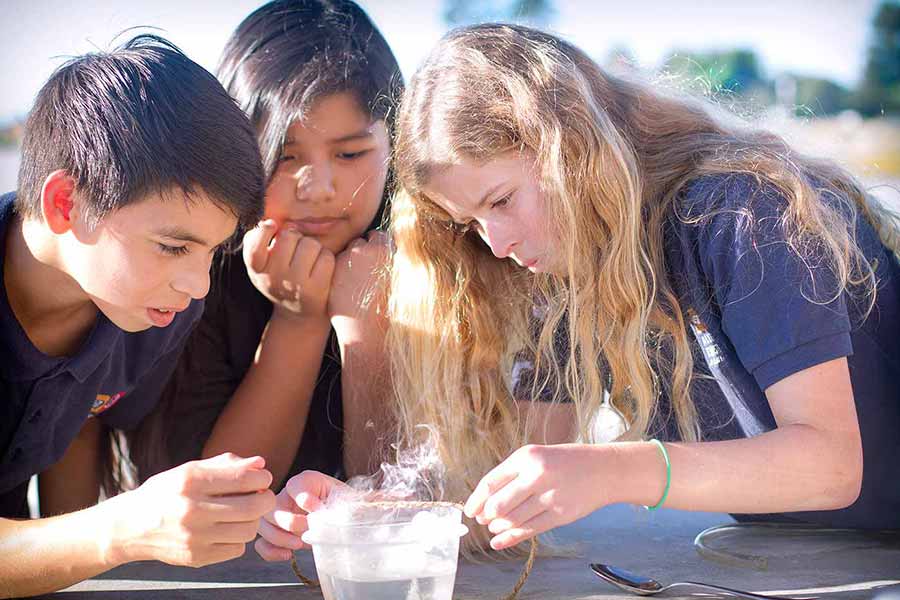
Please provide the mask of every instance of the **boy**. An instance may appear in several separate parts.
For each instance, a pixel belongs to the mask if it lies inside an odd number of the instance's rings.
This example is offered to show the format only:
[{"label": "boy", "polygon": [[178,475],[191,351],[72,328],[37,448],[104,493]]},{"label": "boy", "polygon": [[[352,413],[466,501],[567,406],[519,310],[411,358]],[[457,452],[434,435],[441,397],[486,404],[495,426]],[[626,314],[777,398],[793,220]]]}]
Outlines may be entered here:
[{"label": "boy", "polygon": [[[85,55],[62,66],[41,89],[27,123],[17,192],[0,197],[0,254],[3,260],[0,296],[0,577],[0,597],[31,595],[59,589],[125,562],[151,559],[196,566],[238,557],[255,534],[258,518],[274,507],[270,475],[259,457],[244,459],[229,454],[187,464],[157,475],[138,488],[96,505],[101,474],[98,468],[103,428],[131,429],[152,408],[190,329],[202,313],[213,255],[237,230],[257,223],[262,211],[264,177],[255,137],[249,123],[215,78],[159,37],[139,36],[111,53]],[[27,521],[26,488],[32,474],[39,474],[43,518]]]}]

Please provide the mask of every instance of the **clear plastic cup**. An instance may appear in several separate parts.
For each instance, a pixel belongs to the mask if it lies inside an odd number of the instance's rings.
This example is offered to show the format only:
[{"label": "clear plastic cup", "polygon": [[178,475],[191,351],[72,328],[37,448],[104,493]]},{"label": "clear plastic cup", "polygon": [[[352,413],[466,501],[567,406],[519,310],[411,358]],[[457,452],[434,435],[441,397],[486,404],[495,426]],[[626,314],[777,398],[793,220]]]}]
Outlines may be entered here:
[{"label": "clear plastic cup", "polygon": [[459,540],[468,530],[461,522],[462,513],[458,506],[447,503],[374,502],[347,504],[314,512],[308,516],[309,529],[302,537],[312,547],[317,573],[325,600],[451,600],[458,561]]}]

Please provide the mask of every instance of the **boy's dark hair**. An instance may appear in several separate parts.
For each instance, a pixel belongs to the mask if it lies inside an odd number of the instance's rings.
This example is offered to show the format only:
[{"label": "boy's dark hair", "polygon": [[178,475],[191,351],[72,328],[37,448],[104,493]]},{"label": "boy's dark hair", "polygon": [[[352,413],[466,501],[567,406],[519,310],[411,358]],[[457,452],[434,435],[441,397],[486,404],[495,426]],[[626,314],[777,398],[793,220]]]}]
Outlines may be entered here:
[{"label": "boy's dark hair", "polygon": [[[377,120],[384,119],[392,139],[395,108],[404,87],[398,64],[385,39],[365,12],[351,0],[274,0],[256,10],[243,20],[227,42],[218,70],[219,76],[228,91],[250,118],[257,131],[265,169],[269,177],[274,173],[288,127],[302,116],[316,100],[333,93],[348,92],[354,94],[361,108]],[[393,175],[389,174],[385,197],[389,196],[393,186]]]},{"label": "boy's dark hair", "polygon": [[155,193],[164,195],[176,188],[189,195],[201,191],[217,204],[236,214],[240,229],[254,226],[263,213],[264,175],[254,131],[244,115],[213,75],[186,57],[176,46],[155,35],[139,35],[111,52],[93,53],[72,59],[57,69],[40,91],[26,122],[16,201],[17,212],[28,218],[41,218],[40,196],[43,182],[52,171],[63,169],[75,179],[77,192],[86,201],[86,216],[94,224],[115,210]]}]

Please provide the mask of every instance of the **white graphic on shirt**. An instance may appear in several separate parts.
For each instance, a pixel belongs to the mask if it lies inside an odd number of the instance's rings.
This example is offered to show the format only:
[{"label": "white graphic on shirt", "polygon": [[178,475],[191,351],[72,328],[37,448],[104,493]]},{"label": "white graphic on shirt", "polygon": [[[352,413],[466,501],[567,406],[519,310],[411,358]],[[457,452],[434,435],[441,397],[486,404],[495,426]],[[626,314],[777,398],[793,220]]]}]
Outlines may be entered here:
[{"label": "white graphic on shirt", "polygon": [[719,386],[725,398],[731,407],[737,421],[742,430],[747,437],[752,437],[764,432],[762,425],[749,409],[741,394],[734,385],[723,373],[720,366],[724,359],[722,352],[709,330],[693,309],[689,308],[687,312],[691,329],[699,345],[709,369]]}]

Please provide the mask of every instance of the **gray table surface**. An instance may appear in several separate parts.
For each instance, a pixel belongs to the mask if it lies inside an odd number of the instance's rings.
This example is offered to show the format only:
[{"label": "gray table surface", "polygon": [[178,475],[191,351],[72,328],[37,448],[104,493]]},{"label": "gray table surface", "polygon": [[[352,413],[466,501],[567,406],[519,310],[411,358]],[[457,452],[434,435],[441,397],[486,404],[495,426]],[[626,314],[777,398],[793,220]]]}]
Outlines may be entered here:
[{"label": "gray table surface", "polygon": [[[578,555],[574,558],[539,558],[519,598],[550,600],[622,598],[629,595],[599,580],[587,567],[589,562],[606,562],[657,579],[664,583],[689,580],[707,582],[750,591],[838,598],[900,597],[900,543],[857,538],[801,541],[780,537],[762,541],[763,552],[771,558],[766,572],[743,566],[728,566],[701,557],[692,546],[695,535],[708,527],[732,522],[728,515],[664,510],[650,513],[636,507],[610,506],[558,531],[560,540],[574,544]],[[239,559],[199,569],[184,568],[149,562],[126,565],[47,597],[54,600],[223,600],[251,598],[255,600],[320,599],[320,592],[300,586],[287,563],[265,563],[248,544],[246,555]],[[512,588],[523,566],[519,561],[478,564],[460,562],[454,600],[500,599]],[[309,552],[298,553],[300,567],[308,574],[315,574],[312,558]]]}]

